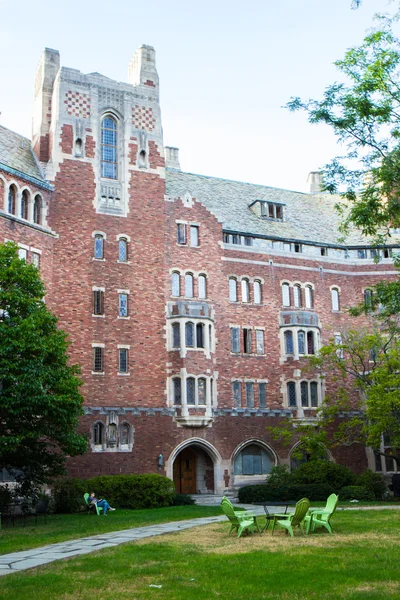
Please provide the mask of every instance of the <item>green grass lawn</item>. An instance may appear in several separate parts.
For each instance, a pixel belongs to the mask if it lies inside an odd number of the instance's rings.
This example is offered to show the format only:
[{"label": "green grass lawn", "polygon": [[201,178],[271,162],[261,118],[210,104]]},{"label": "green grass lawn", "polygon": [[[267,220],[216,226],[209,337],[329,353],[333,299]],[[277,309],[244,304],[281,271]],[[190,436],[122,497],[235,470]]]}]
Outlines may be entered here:
[{"label": "green grass lawn", "polygon": [[201,507],[203,506],[192,506],[172,507],[144,510],[118,510],[111,512],[106,516],[89,515],[85,512],[77,514],[50,515],[45,525],[43,517],[39,517],[36,526],[33,518],[28,518],[24,527],[23,521],[17,522],[15,527],[5,526],[0,531],[0,555],[21,550],[25,550],[58,542],[119,530],[185,519],[197,518],[222,514],[219,506]]},{"label": "green grass lawn", "polygon": [[228,537],[229,525],[227,521],[124,545],[0,578],[0,598],[23,600],[115,600],[125,598],[140,600],[156,598],[160,600],[285,600],[387,600],[400,598],[400,571],[398,558],[400,546],[400,514],[398,510],[366,511],[344,511],[336,513],[333,519],[334,535],[322,532],[308,536],[297,535],[291,540],[281,529],[272,536],[269,531],[260,536]]}]

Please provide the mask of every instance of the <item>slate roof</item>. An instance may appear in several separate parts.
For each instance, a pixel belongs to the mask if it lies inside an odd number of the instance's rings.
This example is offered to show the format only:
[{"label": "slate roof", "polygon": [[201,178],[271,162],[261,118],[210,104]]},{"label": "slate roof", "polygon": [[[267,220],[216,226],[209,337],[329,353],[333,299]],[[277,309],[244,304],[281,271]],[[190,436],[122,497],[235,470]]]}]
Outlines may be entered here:
[{"label": "slate roof", "polygon": [[31,141],[23,136],[0,125],[0,162],[13,169],[43,182],[46,182],[41,172],[35,156],[31,147]]},{"label": "slate roof", "polygon": [[[225,230],[282,239],[287,239],[337,245],[368,245],[371,241],[355,230],[348,235],[345,241],[341,240],[338,230],[341,219],[335,208],[338,198],[327,194],[310,194],[253,184],[188,173],[169,168],[166,172],[166,183],[167,195],[171,197],[181,197],[187,192],[203,204],[210,212],[214,214]],[[258,217],[248,206],[256,200],[265,200],[284,204],[285,221],[276,221]],[[393,236],[392,243],[398,243],[398,236]]]}]

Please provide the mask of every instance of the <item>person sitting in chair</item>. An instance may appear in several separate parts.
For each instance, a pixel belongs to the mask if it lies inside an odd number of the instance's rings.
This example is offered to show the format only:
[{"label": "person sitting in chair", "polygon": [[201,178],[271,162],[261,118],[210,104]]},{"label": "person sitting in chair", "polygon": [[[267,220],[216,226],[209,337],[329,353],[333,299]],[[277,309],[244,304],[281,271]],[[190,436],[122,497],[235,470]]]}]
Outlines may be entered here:
[{"label": "person sitting in chair", "polygon": [[98,499],[95,497],[95,493],[91,492],[90,497],[89,503],[95,505],[96,505],[101,508],[103,508],[104,515],[106,515],[108,510],[113,511],[117,509],[111,507],[107,501],[108,500],[102,499]]}]

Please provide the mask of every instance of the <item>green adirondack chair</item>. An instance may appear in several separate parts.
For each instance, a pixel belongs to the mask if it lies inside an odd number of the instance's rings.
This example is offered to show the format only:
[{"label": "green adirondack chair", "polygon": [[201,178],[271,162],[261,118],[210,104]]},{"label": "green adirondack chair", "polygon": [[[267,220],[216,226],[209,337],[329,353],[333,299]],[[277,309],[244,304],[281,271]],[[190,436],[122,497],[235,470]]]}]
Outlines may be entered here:
[{"label": "green adirondack chair", "polygon": [[287,530],[291,537],[295,537],[294,536],[293,528],[299,527],[303,534],[305,533],[303,527],[303,521],[306,516],[310,506],[310,502],[307,498],[303,498],[296,503],[295,510],[294,512],[286,515],[282,514],[276,514],[273,522],[272,535],[277,524],[279,526]]},{"label": "green adirondack chair", "polygon": [[307,534],[311,528],[312,533],[318,527],[323,527],[327,529],[329,533],[333,533],[331,525],[330,520],[336,509],[338,504],[339,496],[333,493],[327,498],[325,509],[310,509],[305,519],[306,528]]},{"label": "green adirondack chair", "polygon": [[97,504],[90,504],[89,498],[90,500],[90,495],[89,493],[85,493],[84,495],[84,499],[86,504],[88,508],[88,514],[91,512],[92,508],[93,507],[94,507],[98,516],[100,515],[104,508],[97,506]]},{"label": "green adirondack chair", "polygon": [[228,498],[223,497],[221,503],[221,507],[224,513],[227,517],[231,523],[231,527],[229,532],[229,536],[233,530],[237,530],[238,534],[237,538],[240,537],[244,531],[249,530],[253,535],[255,527],[261,535],[261,533],[254,513],[246,511],[240,510],[235,510],[232,505]]}]

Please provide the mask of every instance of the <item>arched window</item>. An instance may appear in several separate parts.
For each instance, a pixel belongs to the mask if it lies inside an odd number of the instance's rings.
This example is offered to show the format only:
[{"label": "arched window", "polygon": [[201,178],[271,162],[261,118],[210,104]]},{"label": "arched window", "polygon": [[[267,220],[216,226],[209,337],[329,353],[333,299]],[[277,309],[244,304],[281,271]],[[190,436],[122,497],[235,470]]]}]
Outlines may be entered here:
[{"label": "arched window", "polygon": [[107,116],[102,120],[101,133],[101,176],[110,179],[117,179],[117,124],[114,118]]},{"label": "arched window", "polygon": [[192,298],[194,294],[193,287],[193,275],[189,273],[185,275],[185,296],[189,298]]},{"label": "arched window", "polygon": [[196,344],[197,348],[204,348],[204,324],[199,322],[196,326]]},{"label": "arched window", "polygon": [[29,195],[27,190],[24,190],[22,194],[21,200],[20,213],[20,217],[23,219],[27,220],[28,216],[28,207]]},{"label": "arched window", "polygon": [[282,286],[282,302],[283,306],[290,306],[290,287],[288,283],[283,283]]},{"label": "arched window", "polygon": [[295,285],[293,288],[293,297],[294,307],[297,308],[301,307],[302,303],[301,298],[301,289],[300,285]]},{"label": "arched window", "polygon": [[301,354],[305,354],[305,335],[304,331],[299,331],[298,334],[298,353]]},{"label": "arched window", "polygon": [[11,185],[9,189],[8,198],[8,213],[10,214],[14,214],[15,216],[16,206],[16,202],[17,190],[15,185]]},{"label": "arched window", "polygon": [[180,274],[177,272],[173,272],[171,276],[172,292],[172,296],[179,297],[180,295]]},{"label": "arched window", "polygon": [[197,384],[198,382],[198,405],[205,405],[206,403],[206,380],[203,378],[199,378]]},{"label": "arched window", "polygon": [[33,222],[37,224],[41,224],[41,216],[42,218],[41,211],[41,197],[38,195],[36,195],[34,200],[33,211]]},{"label": "arched window", "polygon": [[185,345],[188,347],[194,347],[194,324],[191,322],[187,322],[185,325]]},{"label": "arched window", "polygon": [[178,323],[174,323],[173,322],[172,327],[173,349],[174,348],[180,348],[180,324]]},{"label": "arched window", "polygon": [[332,288],[331,291],[331,295],[332,311],[339,311],[340,309],[339,296],[339,292],[338,288]]},{"label": "arched window", "polygon": [[97,259],[103,259],[104,257],[104,237],[100,234],[96,234],[94,238],[94,258]]},{"label": "arched window", "polygon": [[313,290],[311,286],[306,286],[305,289],[305,307],[309,309],[313,308]]},{"label": "arched window", "polygon": [[241,282],[242,302],[248,303],[249,301],[249,282],[247,279],[243,279]]},{"label": "arched window", "polygon": [[103,423],[99,422],[94,425],[93,433],[94,435],[94,445],[97,446],[103,446],[104,442],[104,438],[105,428]]},{"label": "arched window", "polygon": [[285,349],[285,354],[293,354],[293,335],[292,331],[287,330],[289,331],[285,331],[284,335]]},{"label": "arched window", "polygon": [[237,302],[237,280],[234,278],[230,278],[229,281],[229,301],[232,302]]},{"label": "arched window", "polygon": [[259,280],[255,280],[253,289],[254,291],[254,303],[257,304],[261,304],[262,299],[261,294],[261,283]]},{"label": "arched window", "polygon": [[128,243],[126,238],[120,238],[118,242],[118,260],[121,262],[127,262],[128,258]]},{"label": "arched window", "polygon": [[173,379],[173,384],[174,404],[177,405],[181,405],[181,378],[178,377]]},{"label": "arched window", "polygon": [[129,442],[130,432],[130,427],[128,423],[122,423],[120,427],[120,445],[123,446],[128,446]]},{"label": "arched window", "polygon": [[291,407],[296,407],[297,405],[296,390],[296,386],[295,382],[288,382],[287,386],[287,390],[288,406]]},{"label": "arched window", "polygon": [[311,355],[315,354],[315,347],[314,338],[314,334],[312,331],[308,331],[307,334],[307,352],[310,356]]},{"label": "arched window", "polygon": [[199,299],[204,299],[207,297],[207,293],[206,276],[204,275],[199,275],[198,280],[198,295]]},{"label": "arched window", "polygon": [[236,457],[234,463],[234,471],[235,475],[265,475],[271,472],[273,461],[272,457],[262,448],[254,443],[245,447]]},{"label": "arched window", "polygon": [[188,405],[195,405],[195,379],[192,377],[188,377],[186,383],[186,400]]}]

